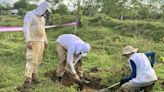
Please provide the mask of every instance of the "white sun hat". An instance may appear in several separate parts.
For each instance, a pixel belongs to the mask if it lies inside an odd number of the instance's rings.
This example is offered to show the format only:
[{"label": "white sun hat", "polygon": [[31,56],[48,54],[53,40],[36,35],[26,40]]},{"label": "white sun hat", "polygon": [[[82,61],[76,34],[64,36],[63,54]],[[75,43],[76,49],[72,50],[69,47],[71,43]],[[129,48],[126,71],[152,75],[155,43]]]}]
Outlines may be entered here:
[{"label": "white sun hat", "polygon": [[138,48],[134,48],[130,45],[129,45],[123,48],[123,55],[130,54],[134,52],[137,52],[138,50]]}]

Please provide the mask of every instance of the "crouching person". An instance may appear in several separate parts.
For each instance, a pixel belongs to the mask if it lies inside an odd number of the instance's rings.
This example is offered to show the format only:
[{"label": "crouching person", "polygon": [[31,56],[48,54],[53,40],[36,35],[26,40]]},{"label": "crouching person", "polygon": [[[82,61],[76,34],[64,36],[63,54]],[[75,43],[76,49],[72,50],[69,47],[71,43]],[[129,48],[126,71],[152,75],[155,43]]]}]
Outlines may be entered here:
[{"label": "crouching person", "polygon": [[148,58],[145,54],[146,53],[137,53],[138,49],[136,48],[131,47],[133,46],[126,46],[123,50],[123,57],[124,55],[127,59],[128,57],[128,62],[132,72],[131,71],[131,76],[127,77],[128,78],[121,79],[120,83],[121,87],[121,89],[122,91],[127,90],[131,92],[135,92],[135,91],[140,89],[142,87],[148,86],[153,84],[157,79],[156,73],[155,72],[153,68],[151,67],[154,65],[151,65],[152,63],[151,64]]},{"label": "crouching person", "polygon": [[[68,69],[73,76],[73,79],[77,80],[75,82],[80,88],[81,90],[83,86],[83,84],[82,79],[84,79],[83,76],[83,74],[81,60],[79,60],[83,57],[85,57],[90,50],[91,48],[89,44],[87,43],[86,43],[78,37],[72,34],[64,34],[60,36],[59,36],[56,41],[57,45],[57,51],[60,62],[59,61],[59,66],[56,72],[57,72],[57,83],[60,84],[61,84],[61,80],[63,75],[64,74],[66,65],[68,65]],[[75,67],[77,67],[76,71],[75,68]]]}]

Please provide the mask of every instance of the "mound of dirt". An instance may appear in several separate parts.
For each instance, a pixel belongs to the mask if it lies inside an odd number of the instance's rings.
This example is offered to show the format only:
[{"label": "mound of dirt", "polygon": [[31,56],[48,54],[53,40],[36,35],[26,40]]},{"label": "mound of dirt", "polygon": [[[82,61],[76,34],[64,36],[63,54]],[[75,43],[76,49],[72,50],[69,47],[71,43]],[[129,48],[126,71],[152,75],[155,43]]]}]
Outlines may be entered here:
[{"label": "mound of dirt", "polygon": [[[73,85],[74,81],[74,80],[71,76],[71,74],[67,71],[66,71],[63,76],[62,79],[62,84],[66,86],[70,86]],[[49,77],[54,81],[56,81],[57,78],[56,73],[56,69],[52,70],[51,70],[45,73],[45,77]]]},{"label": "mound of dirt", "polygon": [[[93,77],[91,76],[87,77],[88,75],[86,77],[84,73],[84,78],[89,81],[91,82],[87,84],[84,84],[84,87],[83,92],[95,92],[95,91],[100,89],[105,88],[108,86],[106,85],[102,85],[101,82],[102,79],[101,78]],[[75,80],[73,79],[71,73],[68,71],[66,71],[63,76],[62,79],[62,85],[69,86],[73,85]],[[54,81],[56,81],[56,77],[57,79],[56,74],[56,69],[48,71],[45,73],[45,77],[49,77],[50,78]]]}]

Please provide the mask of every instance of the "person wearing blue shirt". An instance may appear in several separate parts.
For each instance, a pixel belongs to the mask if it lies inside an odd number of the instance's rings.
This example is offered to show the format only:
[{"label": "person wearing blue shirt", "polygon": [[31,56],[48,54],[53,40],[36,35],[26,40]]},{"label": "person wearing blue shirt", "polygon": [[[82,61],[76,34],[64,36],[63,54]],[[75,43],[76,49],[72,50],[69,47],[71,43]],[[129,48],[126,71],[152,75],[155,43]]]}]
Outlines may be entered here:
[{"label": "person wearing blue shirt", "polygon": [[[127,59],[128,57],[128,62],[131,69],[131,71],[132,71],[130,76],[122,79],[120,80],[121,90],[126,89],[127,89],[131,92],[134,92],[135,90],[140,88],[141,87],[147,86],[152,84],[153,82],[153,81],[157,80],[157,77],[153,68],[153,66],[155,62],[155,52],[139,53],[138,52],[138,48],[134,48],[131,46],[126,46],[123,50],[123,57],[124,55]],[[149,61],[148,57],[151,57],[151,61]]]}]

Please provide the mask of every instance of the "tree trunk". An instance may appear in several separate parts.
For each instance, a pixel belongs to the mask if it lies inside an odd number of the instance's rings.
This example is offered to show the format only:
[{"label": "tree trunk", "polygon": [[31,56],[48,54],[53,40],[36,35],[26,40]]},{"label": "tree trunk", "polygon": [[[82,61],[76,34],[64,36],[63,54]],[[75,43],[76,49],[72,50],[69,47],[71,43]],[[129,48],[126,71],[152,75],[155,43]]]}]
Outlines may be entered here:
[{"label": "tree trunk", "polygon": [[82,0],[78,0],[77,6],[77,10],[76,15],[77,21],[81,21],[79,20],[81,16],[80,13],[80,1]]},{"label": "tree trunk", "polygon": [[120,20],[122,21],[124,17],[122,16],[124,15],[121,15]]},{"label": "tree trunk", "polygon": [[77,26],[80,26],[81,24],[81,19],[80,8],[80,4],[81,0],[78,0],[77,6],[76,19],[77,24],[76,24],[74,32],[74,34],[77,29]]}]

